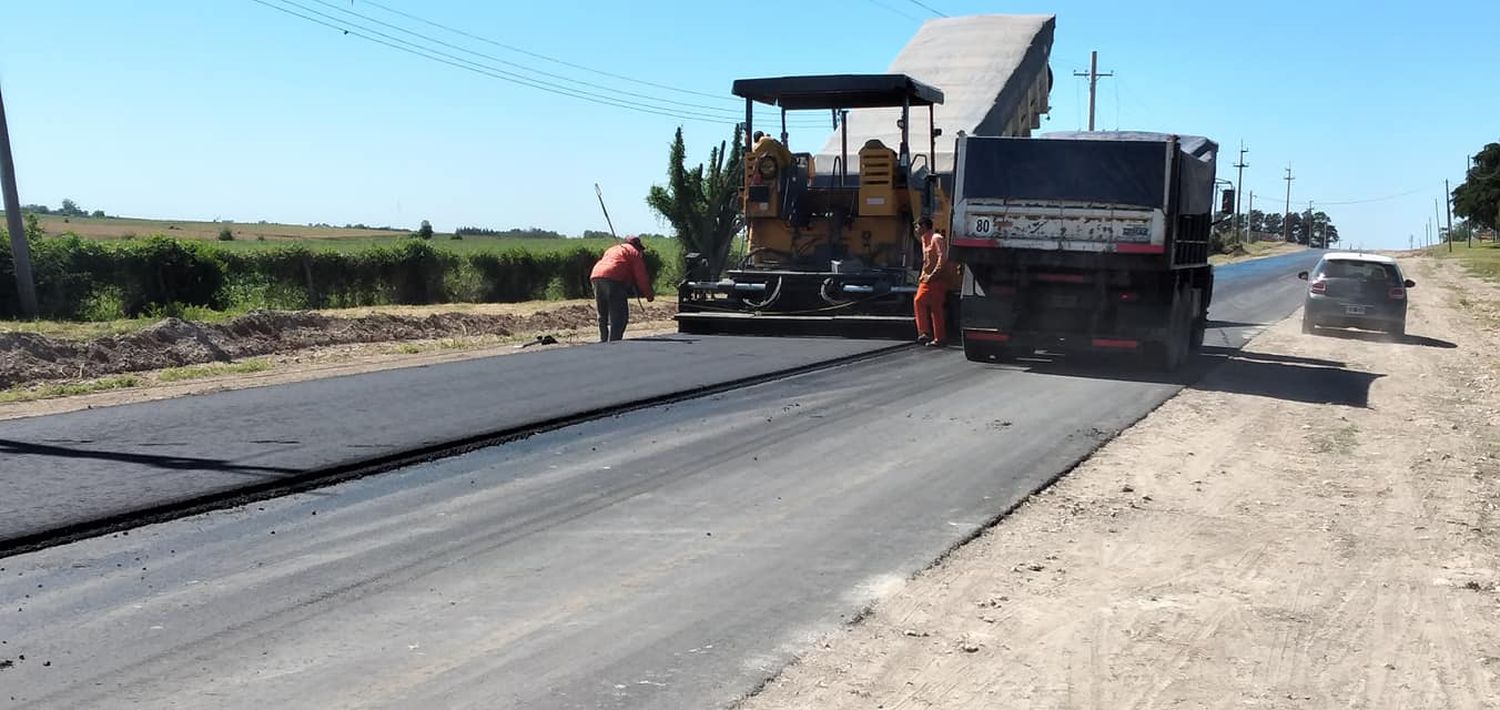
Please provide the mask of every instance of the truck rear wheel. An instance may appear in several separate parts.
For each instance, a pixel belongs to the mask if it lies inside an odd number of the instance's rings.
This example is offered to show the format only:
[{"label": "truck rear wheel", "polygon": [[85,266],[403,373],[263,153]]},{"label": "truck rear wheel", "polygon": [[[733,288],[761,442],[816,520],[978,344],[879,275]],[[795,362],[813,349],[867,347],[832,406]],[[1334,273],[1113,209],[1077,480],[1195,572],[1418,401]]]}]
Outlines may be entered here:
[{"label": "truck rear wheel", "polygon": [[1164,340],[1148,344],[1146,350],[1147,358],[1154,369],[1166,372],[1172,372],[1179,368],[1186,358],[1194,335],[1196,318],[1190,309],[1190,299],[1186,298],[1183,292],[1177,291],[1174,295],[1168,322],[1167,332]]}]

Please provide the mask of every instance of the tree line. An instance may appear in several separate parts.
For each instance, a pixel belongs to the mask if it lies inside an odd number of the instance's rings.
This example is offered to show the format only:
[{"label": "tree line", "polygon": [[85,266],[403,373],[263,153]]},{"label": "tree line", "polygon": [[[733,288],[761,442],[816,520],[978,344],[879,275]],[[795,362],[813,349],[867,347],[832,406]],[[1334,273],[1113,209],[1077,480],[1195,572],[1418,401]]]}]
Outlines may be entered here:
[{"label": "tree line", "polygon": [[1490,231],[1500,229],[1500,143],[1492,142],[1483,147],[1471,160],[1463,182],[1454,189],[1452,195],[1454,214],[1472,224],[1462,224],[1454,228],[1454,233],[1466,233],[1475,226]]},{"label": "tree line", "polygon": [[109,216],[102,210],[97,209],[90,212],[80,207],[74,200],[65,198],[59,207],[54,209],[42,204],[35,204],[23,205],[20,210],[24,213],[47,215],[56,215],[66,217],[85,217],[104,218]]},{"label": "tree line", "polygon": [[[1248,215],[1240,214],[1240,223],[1252,234],[1274,236],[1292,243],[1325,247],[1339,242],[1341,238],[1337,227],[1327,213],[1320,211],[1313,212],[1310,223],[1306,211],[1284,214],[1280,212],[1263,212],[1259,210],[1251,210]],[[1235,236],[1236,222],[1226,213],[1221,213],[1214,229],[1215,239],[1227,241]]]}]

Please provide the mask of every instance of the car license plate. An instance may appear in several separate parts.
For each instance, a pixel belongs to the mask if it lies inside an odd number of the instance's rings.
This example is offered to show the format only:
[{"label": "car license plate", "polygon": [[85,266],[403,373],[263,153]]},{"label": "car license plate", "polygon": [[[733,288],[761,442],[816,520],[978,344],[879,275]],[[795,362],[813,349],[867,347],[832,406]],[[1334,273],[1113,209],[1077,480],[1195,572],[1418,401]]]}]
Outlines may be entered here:
[{"label": "car license plate", "polygon": [[1366,313],[1367,307],[1362,305],[1348,305],[1345,307],[1346,311],[1346,315],[1365,315]]}]

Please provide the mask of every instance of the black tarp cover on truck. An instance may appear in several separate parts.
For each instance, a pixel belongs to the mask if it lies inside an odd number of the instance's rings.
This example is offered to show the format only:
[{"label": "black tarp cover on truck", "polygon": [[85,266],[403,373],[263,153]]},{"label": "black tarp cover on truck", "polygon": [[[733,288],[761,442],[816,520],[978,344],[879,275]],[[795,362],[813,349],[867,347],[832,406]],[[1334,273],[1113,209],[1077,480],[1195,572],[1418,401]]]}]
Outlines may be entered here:
[{"label": "black tarp cover on truck", "polygon": [[[1169,204],[1165,193],[1167,164],[1166,145],[1171,139],[1171,134],[1139,132],[1066,132],[1045,134],[1033,139],[1018,139],[969,137],[965,146],[961,199],[1002,199],[1012,201],[1061,201],[1092,204],[1164,208]],[[1217,144],[1203,136],[1179,135],[1179,214],[1211,214],[1216,162]]]}]

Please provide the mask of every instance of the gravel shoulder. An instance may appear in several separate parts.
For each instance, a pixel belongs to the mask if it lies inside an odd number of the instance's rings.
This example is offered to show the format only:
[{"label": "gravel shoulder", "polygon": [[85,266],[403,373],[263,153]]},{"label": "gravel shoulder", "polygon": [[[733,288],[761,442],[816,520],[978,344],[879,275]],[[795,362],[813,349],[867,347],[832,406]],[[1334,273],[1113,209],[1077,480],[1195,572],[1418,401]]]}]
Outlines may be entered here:
[{"label": "gravel shoulder", "polygon": [[828,636],[741,706],[748,710],[775,708],[1269,707],[1500,707],[1500,570],[1497,508],[1500,498],[1500,335],[1500,290],[1431,258],[1406,258],[1403,266],[1414,279],[1408,340],[1400,343],[1343,332],[1302,335],[1297,315],[1267,330],[1246,348],[983,534],[877,603],[861,621]]}]

